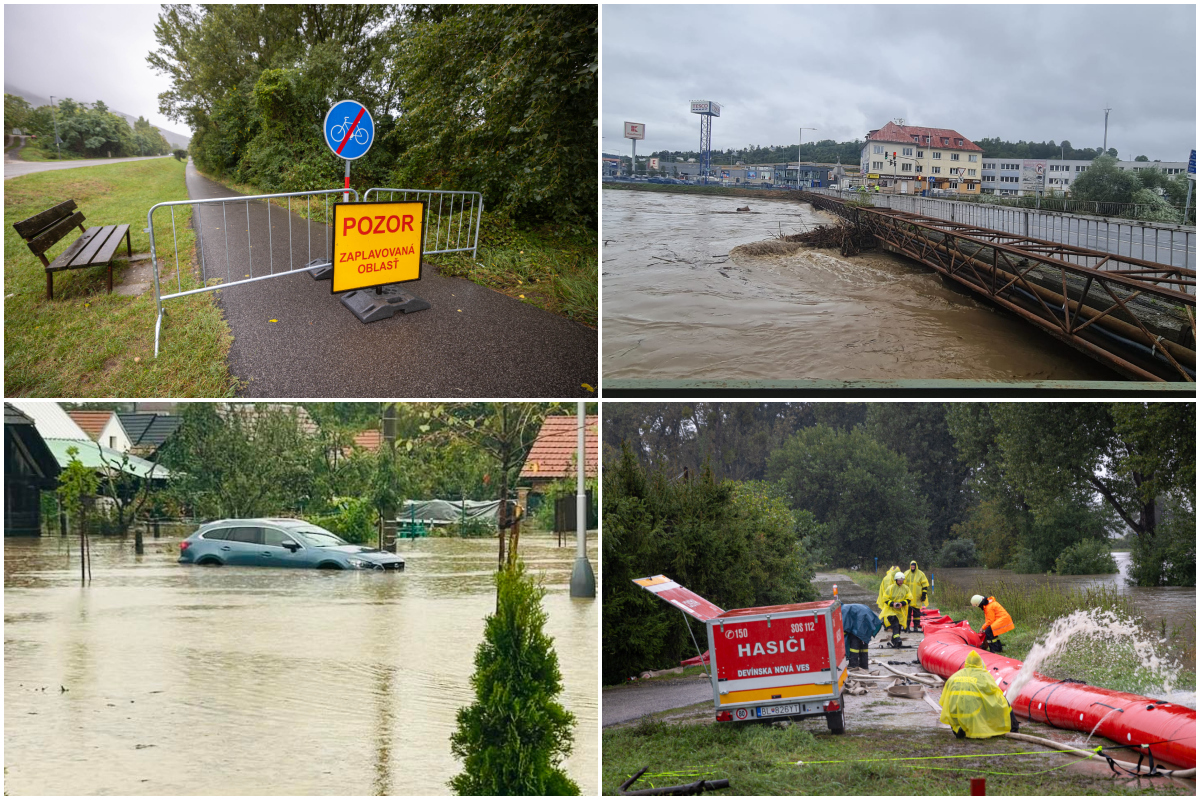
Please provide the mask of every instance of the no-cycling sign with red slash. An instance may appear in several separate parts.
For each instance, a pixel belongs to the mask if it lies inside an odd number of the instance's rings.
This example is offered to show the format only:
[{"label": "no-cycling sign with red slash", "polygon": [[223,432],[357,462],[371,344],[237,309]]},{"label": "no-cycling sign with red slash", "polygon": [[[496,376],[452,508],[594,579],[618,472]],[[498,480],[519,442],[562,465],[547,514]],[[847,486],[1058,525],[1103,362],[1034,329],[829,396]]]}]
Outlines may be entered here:
[{"label": "no-cycling sign with red slash", "polygon": [[426,211],[424,201],[394,202],[336,203],[334,207],[333,266],[331,289],[334,294],[420,279],[422,248]]}]

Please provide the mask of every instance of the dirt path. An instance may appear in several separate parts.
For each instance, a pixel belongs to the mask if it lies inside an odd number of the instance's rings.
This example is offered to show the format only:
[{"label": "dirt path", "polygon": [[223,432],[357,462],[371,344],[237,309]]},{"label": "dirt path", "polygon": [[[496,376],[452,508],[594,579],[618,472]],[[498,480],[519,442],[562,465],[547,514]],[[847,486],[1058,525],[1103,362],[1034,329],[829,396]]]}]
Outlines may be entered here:
[{"label": "dirt path", "polygon": [[134,161],[147,160],[151,158],[168,158],[171,156],[140,157],[107,159],[86,159],[66,161],[36,162],[25,161],[18,158],[11,158],[12,153],[5,153],[4,180],[34,173],[55,170],[69,169]]}]

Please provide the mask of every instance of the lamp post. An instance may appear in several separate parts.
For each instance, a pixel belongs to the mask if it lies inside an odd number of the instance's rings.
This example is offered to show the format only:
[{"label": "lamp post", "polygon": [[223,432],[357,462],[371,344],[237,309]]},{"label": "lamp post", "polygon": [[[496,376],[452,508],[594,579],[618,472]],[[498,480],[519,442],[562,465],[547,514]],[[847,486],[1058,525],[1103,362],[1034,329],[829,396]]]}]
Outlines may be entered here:
[{"label": "lamp post", "polygon": [[799,137],[797,159],[797,189],[800,190],[800,164],[801,160],[800,153],[800,148],[802,144],[803,130],[811,130],[816,131],[817,129],[813,127],[801,127]]}]

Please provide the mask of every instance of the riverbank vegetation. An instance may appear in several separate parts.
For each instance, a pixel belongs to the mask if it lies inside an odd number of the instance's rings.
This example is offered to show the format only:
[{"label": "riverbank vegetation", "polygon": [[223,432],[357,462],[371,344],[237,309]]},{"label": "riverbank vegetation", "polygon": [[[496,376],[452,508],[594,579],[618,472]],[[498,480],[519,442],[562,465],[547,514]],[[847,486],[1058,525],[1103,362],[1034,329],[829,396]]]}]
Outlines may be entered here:
[{"label": "riverbank vegetation", "polygon": [[[210,293],[172,300],[172,314],[163,321],[164,333],[173,343],[154,358],[156,310],[152,271],[144,275],[141,294],[107,293],[107,269],[100,267],[56,272],[54,279],[54,300],[46,300],[45,267],[12,230],[12,224],[73,198],[89,227],[128,223],[134,254],[149,253],[149,235],[144,232],[147,210],[158,201],[187,199],[183,165],[170,158],[35,173],[5,181],[5,238],[5,394],[9,396],[60,397],[217,397],[230,395],[235,387],[224,360],[231,342],[229,328]],[[190,207],[176,210],[174,232],[169,215],[155,214],[155,233],[160,267],[174,272],[173,236],[177,236],[182,289],[200,286],[194,271],[194,233],[190,225]],[[118,290],[129,261],[123,242],[114,261],[114,284]],[[72,232],[45,254],[52,261],[78,237]]]},{"label": "riverbank vegetation", "polygon": [[[322,124],[332,97],[354,97],[372,113],[376,137],[368,154],[354,162],[350,185],[361,193],[372,186],[477,191],[484,196],[486,245],[473,265],[462,257],[447,259],[438,267],[594,326],[597,294],[581,285],[596,280],[596,130],[598,47],[596,6],[512,5],[367,5],[165,6],[155,30],[159,47],[147,60],[173,83],[171,90],[160,95],[161,111],[195,130],[190,152],[198,168],[220,180],[255,187],[254,193],[290,192],[342,186],[344,163],[325,147]],[[505,237],[521,243],[514,248],[498,244]],[[199,71],[195,64],[222,65]]]},{"label": "riverbank vegetation", "polygon": [[970,778],[985,777],[989,795],[1192,794],[1188,782],[1166,783],[1140,782],[1132,787],[1103,772],[1071,768],[1079,759],[1049,751],[1032,755],[1002,755],[1028,752],[1033,749],[1026,743],[1002,737],[985,740],[955,740],[949,733],[858,729],[849,721],[844,736],[815,732],[825,721],[803,722],[782,728],[764,724],[673,724],[652,720],[603,731],[603,793],[615,795],[620,784],[648,765],[649,773],[632,788],[690,783],[700,779],[729,779],[731,795],[762,795],[867,796],[880,794],[881,785],[890,796],[966,794]]}]

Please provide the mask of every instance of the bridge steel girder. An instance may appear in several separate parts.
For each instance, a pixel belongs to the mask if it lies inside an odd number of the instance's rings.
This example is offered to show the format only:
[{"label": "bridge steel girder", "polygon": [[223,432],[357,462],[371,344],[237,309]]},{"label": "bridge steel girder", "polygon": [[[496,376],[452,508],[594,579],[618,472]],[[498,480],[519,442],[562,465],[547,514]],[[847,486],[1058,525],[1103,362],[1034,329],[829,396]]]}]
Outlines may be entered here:
[{"label": "bridge steel girder", "polygon": [[[889,209],[846,206],[842,201],[821,195],[802,193],[803,200],[842,217],[869,232],[881,245],[920,262],[1036,326],[1056,338],[1135,380],[1194,382],[1195,356],[1195,270],[1174,267]],[[1185,309],[1190,325],[1192,347],[1153,333],[1131,302],[1140,297],[1153,298],[1157,303]],[[1139,344],[1150,352],[1141,366],[1104,346],[1092,330],[1086,339],[1083,333],[1091,326]],[[1102,309],[1087,304],[1093,287],[1104,291],[1109,306]],[[1077,301],[1071,298],[1067,277],[1084,284]],[[1047,275],[1056,276],[1062,292],[1047,288]],[[1031,282],[1029,274],[1037,270],[1043,283]]]}]

